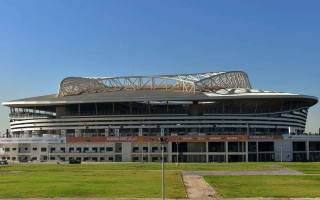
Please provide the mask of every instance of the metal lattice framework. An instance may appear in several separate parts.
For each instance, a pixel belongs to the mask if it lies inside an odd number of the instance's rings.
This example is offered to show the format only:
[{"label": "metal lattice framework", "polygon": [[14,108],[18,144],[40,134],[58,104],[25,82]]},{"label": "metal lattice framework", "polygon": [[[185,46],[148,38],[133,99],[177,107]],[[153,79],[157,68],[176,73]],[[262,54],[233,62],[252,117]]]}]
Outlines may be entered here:
[{"label": "metal lattice framework", "polygon": [[145,90],[157,90],[190,92],[214,92],[220,89],[237,88],[243,88],[250,89],[251,87],[247,74],[241,71],[232,71],[230,72],[213,72],[189,74],[169,75],[145,76],[135,76],[113,77],[88,78],[78,77],[69,77],[64,79],[60,84],[58,96],[60,97],[77,95],[82,94],[107,92],[116,91]]}]

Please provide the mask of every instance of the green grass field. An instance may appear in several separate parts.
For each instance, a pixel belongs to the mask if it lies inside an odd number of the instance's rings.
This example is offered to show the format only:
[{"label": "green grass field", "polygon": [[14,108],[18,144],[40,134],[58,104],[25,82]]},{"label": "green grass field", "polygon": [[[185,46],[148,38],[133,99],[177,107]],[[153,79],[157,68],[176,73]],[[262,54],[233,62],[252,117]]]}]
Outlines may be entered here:
[{"label": "green grass field", "polygon": [[308,174],[320,174],[320,162],[286,162],[281,164],[282,166],[287,168],[292,169],[303,172],[303,173]]},{"label": "green grass field", "polygon": [[[208,183],[214,187],[221,196],[229,198],[254,197],[282,197],[286,198],[293,197],[320,197],[320,176],[314,175],[313,177],[312,174],[320,174],[320,162],[285,162],[283,163],[272,163],[275,165],[279,165],[284,168],[300,171],[306,174],[310,174],[307,176],[239,176],[206,176],[205,179]],[[255,163],[258,165],[261,163]],[[270,164],[269,162],[264,164]]]},{"label": "green grass field", "polygon": [[[161,197],[161,190],[160,163],[90,163],[78,165],[60,164],[41,164],[19,164],[4,166],[0,166],[0,198],[37,197]],[[183,170],[273,170],[273,163],[226,163],[184,164],[182,163],[178,165],[174,164],[166,164],[166,185],[167,197],[174,198],[184,198],[186,195],[180,172]]]},{"label": "green grass field", "polygon": [[[131,197],[146,197],[155,198],[161,196],[161,188],[160,163],[84,163],[80,165],[58,164],[46,164],[42,163],[34,164],[19,164],[4,166],[0,166],[0,198],[51,197]],[[315,175],[309,176],[209,176],[204,178],[224,197],[320,197],[320,176]],[[320,163],[253,163],[212,163],[196,164],[194,163],[166,164],[166,185],[167,197],[174,198],[186,198],[186,192],[182,181],[181,174],[181,170],[248,171],[277,170],[287,168],[298,170],[310,174],[319,174],[320,168]]]},{"label": "green grass field", "polygon": [[205,179],[210,185],[212,185],[221,196],[227,198],[257,197],[281,197],[285,198],[294,197],[320,197],[320,176],[240,176],[206,176]]},{"label": "green grass field", "polygon": [[[0,173],[0,198],[50,197],[161,197],[161,174],[157,171],[88,171],[74,171],[68,170],[64,171],[60,170],[56,171],[47,171],[43,170],[39,171],[30,171],[21,171]],[[186,196],[181,176],[179,172],[167,172],[166,177],[167,186],[166,184],[167,197],[174,198],[182,198]]]}]

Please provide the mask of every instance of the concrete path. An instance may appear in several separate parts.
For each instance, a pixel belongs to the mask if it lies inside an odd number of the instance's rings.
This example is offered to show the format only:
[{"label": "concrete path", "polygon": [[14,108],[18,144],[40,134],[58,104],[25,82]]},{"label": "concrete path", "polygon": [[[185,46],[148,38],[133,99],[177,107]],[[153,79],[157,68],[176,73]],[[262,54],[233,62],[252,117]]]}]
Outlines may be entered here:
[{"label": "concrete path", "polygon": [[[278,169],[280,170],[260,171],[184,171],[182,172],[184,184],[185,184],[187,194],[189,199],[194,200],[212,200],[221,199],[226,200],[226,199],[219,197],[214,188],[209,185],[203,178],[203,176],[210,175],[218,176],[221,175],[305,175],[301,172],[289,169]],[[238,199],[227,199],[230,200],[279,200],[279,198],[240,198]],[[293,198],[289,200],[297,200]],[[300,199],[303,200],[310,200],[308,199]]]},{"label": "concrete path", "polygon": [[251,198],[225,198],[222,200],[320,200],[320,198],[273,198],[257,197],[253,197]]},{"label": "concrete path", "polygon": [[217,195],[213,188],[204,180],[202,176],[196,175],[183,175],[183,179],[186,189],[187,194],[189,199],[194,200],[208,200],[217,199]]}]

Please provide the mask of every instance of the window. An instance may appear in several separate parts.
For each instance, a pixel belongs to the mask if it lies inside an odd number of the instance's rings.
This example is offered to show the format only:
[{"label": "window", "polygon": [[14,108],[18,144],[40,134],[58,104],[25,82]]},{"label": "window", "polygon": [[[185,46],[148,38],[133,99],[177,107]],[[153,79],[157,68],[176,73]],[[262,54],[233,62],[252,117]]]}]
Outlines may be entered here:
[{"label": "window", "polygon": [[33,147],[33,151],[37,151],[37,147]]},{"label": "window", "polygon": [[208,151],[211,152],[225,152],[225,143],[223,142],[209,142],[208,145]]},{"label": "window", "polygon": [[85,157],[84,156],[83,161],[89,161],[89,157]]},{"label": "window", "polygon": [[251,152],[256,152],[257,150],[257,143],[255,142],[248,142],[248,151]]},{"label": "window", "polygon": [[[303,140],[303,142],[294,142],[292,143],[293,147],[293,151],[306,151],[306,144]],[[302,159],[298,158],[300,159],[296,159],[299,160],[304,160]]]},{"label": "window", "polygon": [[167,152],[167,147],[163,147],[164,152]]},{"label": "window", "polygon": [[47,150],[47,149],[43,147],[42,149],[41,147],[41,152],[46,152]]},{"label": "window", "polygon": [[113,147],[106,147],[106,151],[113,151]]},{"label": "window", "polygon": [[138,152],[139,151],[139,147],[133,147],[133,151],[132,149],[133,152]]},{"label": "window", "polygon": [[[274,143],[272,142],[259,142],[258,144],[258,148],[259,152],[263,152],[274,151]],[[268,158],[267,161],[269,160]]]},{"label": "window", "polygon": [[98,158],[96,157],[92,157],[92,161],[97,162],[98,160]]},{"label": "window", "polygon": [[320,151],[320,141],[310,141],[309,144],[310,148],[309,146],[310,151]]},{"label": "window", "polygon": [[152,147],[152,152],[158,151],[158,147]]},{"label": "window", "polygon": [[[245,143],[243,142],[228,142],[228,151],[231,152],[245,152]],[[240,157],[235,158],[237,157],[231,157],[237,160]]]},{"label": "window", "polygon": [[16,151],[16,148],[12,148],[12,151]]},{"label": "window", "polygon": [[104,152],[105,150],[105,148],[103,147],[101,147],[99,148],[100,152]]},{"label": "window", "polygon": [[26,151],[28,151],[28,148],[26,147],[23,149]]},{"label": "window", "polygon": [[133,157],[133,162],[139,161],[139,157]]},{"label": "window", "polygon": [[5,152],[9,152],[10,150],[10,148],[5,148]]}]

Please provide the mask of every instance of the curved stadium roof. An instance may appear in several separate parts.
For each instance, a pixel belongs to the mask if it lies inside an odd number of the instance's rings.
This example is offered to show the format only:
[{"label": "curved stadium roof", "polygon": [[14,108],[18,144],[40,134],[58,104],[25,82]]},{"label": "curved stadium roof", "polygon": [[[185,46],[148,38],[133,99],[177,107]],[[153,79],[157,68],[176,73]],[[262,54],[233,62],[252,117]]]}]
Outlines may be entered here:
[{"label": "curved stadium roof", "polygon": [[80,94],[97,93],[116,91],[157,90],[191,92],[212,92],[220,89],[235,88],[252,88],[247,75],[247,74],[241,71],[231,71],[229,72],[213,72],[190,74],[168,75],[146,76],[133,76],[117,77],[95,78],[67,77],[61,82],[58,95],[60,97],[78,95]]},{"label": "curved stadium roof", "polygon": [[316,97],[289,93],[284,93],[252,89],[248,76],[245,72],[239,71],[231,71],[229,72],[214,72],[187,74],[171,75],[141,76],[108,77],[96,78],[69,77],[62,80],[59,86],[59,90],[58,94],[27,98],[3,103],[3,105],[12,106],[49,105],[84,103],[139,101],[204,101],[222,99],[298,99],[309,102],[310,106],[316,104],[318,100]]}]

